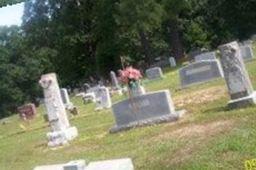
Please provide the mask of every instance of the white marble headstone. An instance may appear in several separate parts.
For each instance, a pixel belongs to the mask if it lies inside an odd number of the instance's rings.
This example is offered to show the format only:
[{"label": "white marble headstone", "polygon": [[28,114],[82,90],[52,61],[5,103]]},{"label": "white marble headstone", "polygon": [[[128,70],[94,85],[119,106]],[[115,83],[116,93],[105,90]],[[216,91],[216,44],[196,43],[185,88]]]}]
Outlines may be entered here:
[{"label": "white marble headstone", "polygon": [[51,130],[51,132],[47,133],[47,137],[49,141],[48,146],[54,147],[57,146],[65,144],[69,141],[75,138],[78,134],[77,129],[74,127],[70,127],[70,126],[65,107],[62,101],[59,87],[56,74],[55,73],[52,73],[44,75],[41,76],[41,80],[39,82],[42,87],[44,92],[45,104],[47,111],[48,119],[50,124]]},{"label": "white marble headstone", "polygon": [[96,97],[97,95],[96,101],[97,99],[97,106],[96,110],[98,110],[106,108],[111,108],[112,104],[109,90],[107,87],[102,86],[98,88],[96,93],[97,93]]}]

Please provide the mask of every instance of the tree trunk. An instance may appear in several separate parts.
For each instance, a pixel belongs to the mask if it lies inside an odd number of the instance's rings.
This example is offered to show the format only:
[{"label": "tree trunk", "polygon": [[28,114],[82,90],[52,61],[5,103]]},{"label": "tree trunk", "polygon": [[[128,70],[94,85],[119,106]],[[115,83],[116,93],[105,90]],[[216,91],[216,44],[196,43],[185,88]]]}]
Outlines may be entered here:
[{"label": "tree trunk", "polygon": [[180,35],[178,27],[178,23],[176,21],[172,20],[170,20],[168,24],[169,29],[170,41],[170,46],[172,53],[173,57],[174,56],[176,60],[178,60],[182,59],[184,55],[183,46]]},{"label": "tree trunk", "polygon": [[150,48],[150,44],[148,39],[146,35],[143,31],[139,31],[139,33],[141,44],[145,57],[146,61],[149,65],[153,63],[153,60],[151,54]]}]

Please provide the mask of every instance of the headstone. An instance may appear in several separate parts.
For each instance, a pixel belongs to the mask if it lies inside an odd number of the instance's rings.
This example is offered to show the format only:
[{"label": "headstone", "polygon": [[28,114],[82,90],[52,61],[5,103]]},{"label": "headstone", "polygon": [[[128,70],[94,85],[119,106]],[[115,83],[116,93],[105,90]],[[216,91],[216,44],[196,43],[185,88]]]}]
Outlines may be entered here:
[{"label": "headstone", "polygon": [[19,113],[20,118],[24,120],[31,120],[35,117],[36,113],[36,108],[34,104],[28,104],[24,105],[20,107],[17,108],[19,109],[17,109]]},{"label": "headstone", "polygon": [[64,105],[66,109],[73,107],[73,103],[71,102],[70,101],[69,95],[67,89],[63,88],[61,90],[60,88],[61,97]]},{"label": "headstone", "polygon": [[163,78],[163,74],[161,68],[159,67],[156,67],[148,69],[146,71],[147,78],[151,80],[156,79]]},{"label": "headstone", "polygon": [[254,104],[256,103],[256,95],[254,91],[248,74],[246,69],[242,58],[241,55],[239,46],[237,42],[232,42],[227,44],[219,46],[219,48],[221,52],[222,58],[221,56],[221,61],[227,86],[228,88],[231,99],[230,103],[229,101],[229,106],[232,108],[237,108],[249,105]]},{"label": "headstone", "polygon": [[115,72],[111,71],[110,74],[111,79],[112,87],[117,90],[120,89],[120,86]]},{"label": "headstone", "polygon": [[169,60],[171,68],[172,67],[176,67],[177,66],[176,61],[174,57],[170,57]]},{"label": "headstone", "polygon": [[240,50],[241,56],[244,61],[248,61],[253,59],[254,55],[253,54],[252,46],[250,45],[242,45],[241,47],[240,45]]},{"label": "headstone", "polygon": [[134,170],[134,167],[131,159],[129,158],[125,158],[123,159],[110,160],[102,161],[92,162],[87,166],[84,160],[74,161],[72,161],[66,164],[47,165],[43,166],[39,166],[33,169],[36,170]]},{"label": "headstone", "polygon": [[156,92],[150,93],[129,99],[124,100],[113,105],[112,108],[115,117],[116,125],[109,131],[112,133],[128,129],[139,126],[154,124],[163,122],[174,121],[178,119],[183,114],[180,112],[176,112],[174,106],[173,102],[171,98],[169,90],[164,90]]},{"label": "headstone", "polygon": [[96,94],[97,98],[96,96],[97,103],[96,110],[100,110],[106,108],[111,108],[112,104],[110,95],[109,90],[109,89],[103,86],[98,88],[96,93],[98,94]]},{"label": "headstone", "polygon": [[57,80],[56,74],[55,73],[51,73],[51,74],[42,75],[41,79],[39,82],[42,87],[44,92],[45,104],[47,111],[48,119],[50,124],[51,130],[47,135],[49,142],[48,141],[48,146],[53,147],[61,145],[68,143],[68,141],[73,140],[78,134],[76,127],[70,127],[70,126],[65,107],[62,101],[59,86]]},{"label": "headstone", "polygon": [[216,60],[216,53],[214,52],[205,52],[207,53],[203,53],[199,55],[195,56],[195,62],[198,62],[208,60]]},{"label": "headstone", "polygon": [[180,69],[179,71],[181,83],[181,87],[183,88],[196,84],[204,83],[215,79],[223,77],[223,72],[220,64],[218,60],[210,60],[206,61],[196,62],[188,65]]},{"label": "headstone", "polygon": [[188,53],[189,58],[190,62],[192,60],[194,60],[195,56],[199,55],[207,51],[205,49],[201,49],[197,48],[198,49],[195,49],[191,51]]}]

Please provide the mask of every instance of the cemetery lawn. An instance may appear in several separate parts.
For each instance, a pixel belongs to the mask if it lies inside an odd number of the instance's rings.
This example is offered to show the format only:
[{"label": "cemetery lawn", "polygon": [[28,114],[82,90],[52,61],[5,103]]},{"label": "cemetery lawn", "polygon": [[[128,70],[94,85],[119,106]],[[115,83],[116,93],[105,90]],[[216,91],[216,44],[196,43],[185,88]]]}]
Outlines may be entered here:
[{"label": "cemetery lawn", "polygon": [[[244,161],[256,158],[256,107],[251,107],[235,110],[228,110],[226,106],[229,99],[224,80],[219,80],[181,90],[179,86],[178,72],[176,68],[171,70],[164,70],[165,74],[165,79],[151,82],[144,82],[147,91],[166,89],[170,90],[177,110],[182,109],[186,109],[187,113],[177,122],[144,127],[109,135],[108,131],[115,123],[111,110],[94,112],[94,104],[83,105],[81,98],[72,98],[74,104],[78,107],[80,114],[75,117],[70,116],[71,124],[77,127],[79,132],[79,137],[72,141],[70,145],[54,150],[47,148],[46,134],[49,130],[48,124],[43,121],[42,114],[45,111],[43,107],[38,108],[38,116],[29,124],[22,123],[16,115],[0,121],[0,170],[32,170],[36,165],[54,164],[67,162],[71,160],[82,159],[93,161],[109,159],[116,159],[126,157],[132,158],[136,170],[161,170],[180,169],[184,170],[213,169],[244,169]],[[255,89],[256,89],[256,60],[246,64]],[[113,101],[115,102],[125,97],[114,96]],[[1,123],[5,120],[6,124]]]}]

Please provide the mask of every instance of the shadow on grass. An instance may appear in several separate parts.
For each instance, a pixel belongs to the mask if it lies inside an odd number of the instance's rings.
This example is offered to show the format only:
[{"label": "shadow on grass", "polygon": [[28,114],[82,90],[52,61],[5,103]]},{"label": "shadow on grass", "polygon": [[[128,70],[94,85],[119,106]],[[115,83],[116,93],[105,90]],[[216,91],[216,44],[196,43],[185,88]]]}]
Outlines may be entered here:
[{"label": "shadow on grass", "polygon": [[221,112],[227,112],[232,110],[227,106],[219,106],[217,107],[216,107],[204,110],[203,113],[207,113],[212,112],[216,113]]}]

